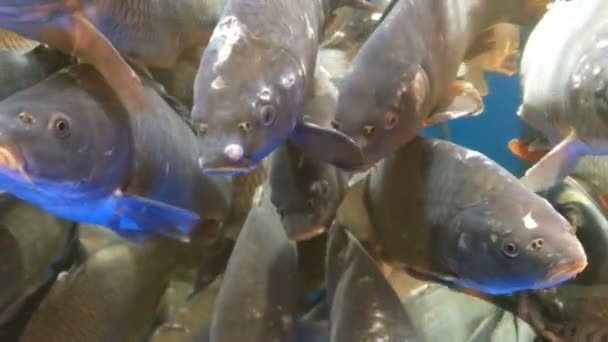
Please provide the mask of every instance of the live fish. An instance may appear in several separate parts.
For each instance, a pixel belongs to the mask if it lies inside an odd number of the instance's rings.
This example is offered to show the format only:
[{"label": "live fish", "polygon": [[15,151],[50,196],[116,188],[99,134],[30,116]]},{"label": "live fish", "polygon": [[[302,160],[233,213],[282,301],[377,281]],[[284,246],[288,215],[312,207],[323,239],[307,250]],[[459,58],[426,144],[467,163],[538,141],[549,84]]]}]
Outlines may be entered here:
[{"label": "live fish", "polygon": [[93,254],[81,265],[71,270],[59,278],[26,327],[22,341],[135,341],[149,333],[158,311],[158,307],[179,253],[180,243],[161,236],[156,236],[136,245],[124,242],[111,245]]},{"label": "live fish", "polygon": [[323,25],[330,12],[337,7],[360,2],[326,0],[304,1],[291,0],[278,2],[261,1],[229,0],[203,54],[195,81],[194,100],[192,115],[193,123],[199,134],[202,153],[200,164],[204,172],[227,174],[249,172],[259,162],[283,142],[289,139],[312,158],[343,166],[360,162],[361,152],[350,138],[330,127],[322,127],[317,124],[303,120],[301,115],[306,96],[313,88],[313,75]]},{"label": "live fish", "polygon": [[374,233],[389,258],[409,272],[434,281],[456,287],[476,289],[491,294],[501,294],[520,290],[544,288],[556,285],[580,273],[587,266],[587,259],[582,246],[572,231],[570,224],[545,200],[528,189],[506,170],[482,154],[449,142],[434,139],[416,138],[380,163],[368,178],[365,201]]},{"label": "live fish", "polygon": [[230,258],[215,305],[210,331],[211,340],[215,342],[230,341],[294,341],[293,325],[296,301],[297,275],[297,259],[295,243],[289,240],[282,227],[280,219],[269,197],[267,184],[258,190],[256,200],[234,247],[234,251]]},{"label": "live fish", "polygon": [[[608,47],[608,24],[604,19],[608,13],[608,3],[600,0],[584,1],[555,1],[549,10],[532,32],[525,46],[521,62],[522,104],[517,115],[525,122],[542,133],[549,143],[550,151],[528,170],[522,180],[533,189],[539,191],[548,189],[573,171],[582,155],[608,155],[608,61],[606,54]],[[574,17],[578,20],[568,20]]]},{"label": "live fish", "polygon": [[70,220],[109,227],[125,237],[160,232],[184,239],[193,226],[200,222],[224,222],[230,208],[230,179],[212,178],[201,173],[197,163],[198,150],[195,135],[187,124],[167,105],[151,84],[146,89],[148,98],[156,109],[147,116],[136,115],[126,111],[95,69],[80,63],[63,70],[40,83],[0,102],[0,185],[7,191],[56,215]]},{"label": "live fish", "polygon": [[405,311],[399,298],[371,258],[351,233],[346,230],[342,226],[334,225],[329,232],[326,273],[329,305],[331,311],[330,318],[330,335],[331,341],[404,341],[420,341],[411,323],[411,319]]},{"label": "live fish", "polygon": [[483,100],[473,83],[456,79],[459,67],[462,62],[488,52],[492,53],[493,45],[488,43],[496,36],[487,32],[490,27],[504,21],[526,22],[544,12],[547,1],[533,0],[504,1],[500,0],[465,0],[457,1],[435,0],[416,0],[412,1],[398,1],[358,51],[340,86],[336,123],[338,129],[355,140],[363,152],[364,162],[351,168],[358,171],[367,169],[412,139],[423,126],[440,123],[454,118],[478,115],[484,110]]}]

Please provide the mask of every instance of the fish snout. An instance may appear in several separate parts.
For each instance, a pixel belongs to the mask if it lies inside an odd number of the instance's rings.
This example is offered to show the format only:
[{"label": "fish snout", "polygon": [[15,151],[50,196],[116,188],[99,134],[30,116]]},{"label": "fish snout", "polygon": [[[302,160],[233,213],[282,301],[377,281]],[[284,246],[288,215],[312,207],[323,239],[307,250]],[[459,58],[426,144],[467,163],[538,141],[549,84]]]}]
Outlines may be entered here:
[{"label": "fish snout", "polygon": [[587,266],[588,262],[586,254],[580,242],[576,241],[576,243],[571,244],[562,251],[557,253],[559,260],[553,263],[550,267],[545,277],[542,281],[542,283],[548,286],[553,286],[561,283],[575,276],[583,271]]},{"label": "fish snout", "polygon": [[226,157],[231,161],[236,162],[240,161],[243,157],[244,155],[244,151],[243,147],[239,144],[229,144],[224,148],[223,152]]}]

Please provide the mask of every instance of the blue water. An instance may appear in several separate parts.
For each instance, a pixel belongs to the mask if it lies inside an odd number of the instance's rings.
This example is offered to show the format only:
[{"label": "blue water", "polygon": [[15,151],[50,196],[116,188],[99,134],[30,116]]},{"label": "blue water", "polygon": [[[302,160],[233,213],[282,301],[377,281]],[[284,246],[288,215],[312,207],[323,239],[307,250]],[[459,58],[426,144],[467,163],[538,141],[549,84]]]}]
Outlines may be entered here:
[{"label": "blue water", "polygon": [[[522,130],[522,123],[516,115],[518,107],[521,102],[520,79],[518,74],[510,77],[493,73],[485,73],[489,88],[489,93],[484,99],[485,111],[477,117],[454,120],[448,123],[451,134],[451,141],[458,144],[478,151],[493,159],[518,177],[523,175],[525,164],[517,157],[510,152],[507,145],[510,139],[520,137]],[[421,135],[442,138],[442,130],[437,126],[425,128]]]}]

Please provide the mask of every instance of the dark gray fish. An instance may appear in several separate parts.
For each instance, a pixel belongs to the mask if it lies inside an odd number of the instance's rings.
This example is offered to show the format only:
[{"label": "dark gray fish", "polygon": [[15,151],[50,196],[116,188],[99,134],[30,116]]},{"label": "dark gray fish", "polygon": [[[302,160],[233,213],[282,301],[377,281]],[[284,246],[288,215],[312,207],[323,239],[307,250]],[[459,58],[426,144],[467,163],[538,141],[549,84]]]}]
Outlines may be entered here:
[{"label": "dark gray fish", "polygon": [[342,166],[361,162],[361,152],[350,138],[330,127],[325,127],[303,120],[302,112],[305,99],[313,88],[313,78],[318,48],[321,38],[323,25],[329,14],[335,8],[358,1],[317,0],[311,1],[265,1],[229,0],[203,54],[195,81],[194,102],[192,120],[199,134],[202,153],[200,163],[204,172],[227,174],[249,172],[262,159],[268,155],[287,139],[298,145],[309,157]]},{"label": "dark gray fish", "polygon": [[455,118],[476,115],[482,112],[484,108],[481,96],[470,82],[456,79],[460,64],[467,59],[492,50],[492,44],[484,44],[491,36],[479,42],[476,37],[490,27],[504,20],[523,21],[544,11],[544,5],[549,1],[533,0],[504,1],[500,0],[469,0],[457,1],[435,0],[414,0],[410,1],[398,1],[358,51],[341,84],[336,120],[338,129],[355,140],[363,151],[364,162],[353,169],[359,170],[367,169],[413,138],[422,127]]},{"label": "dark gray fish", "polygon": [[372,259],[355,237],[342,226],[334,225],[329,232],[326,273],[328,297],[330,309],[330,339],[335,342],[348,341],[420,341],[407,314],[404,310],[399,298]]},{"label": "dark gray fish", "polygon": [[42,46],[40,46],[26,54],[19,54],[7,51],[0,50],[0,99],[3,99],[16,92],[30,87],[43,80],[69,63],[69,57],[58,51]]},{"label": "dark gray fish", "polygon": [[90,257],[82,264],[60,277],[27,326],[21,341],[138,341],[152,329],[152,324],[157,314],[160,301],[167,287],[172,270],[175,266],[181,243],[164,237],[157,236],[149,239],[140,244],[117,243],[100,250]]},{"label": "dark gray fish", "polygon": [[366,202],[374,232],[389,258],[409,272],[451,286],[476,289],[491,294],[502,294],[520,290],[546,288],[560,283],[580,273],[587,265],[585,251],[566,220],[553,209],[548,202],[528,189],[506,170],[483,154],[452,143],[434,139],[416,138],[380,163],[367,180]]},{"label": "dark gray fish", "polygon": [[297,260],[295,243],[289,240],[281,226],[280,218],[270,200],[266,184],[259,192],[253,207],[237,240],[226,270],[216,303],[210,331],[211,340],[215,342],[230,341],[279,341],[284,342],[295,341],[293,328],[297,291]]},{"label": "dark gray fish", "polygon": [[153,103],[148,102],[145,89],[140,79],[125,59],[152,66],[172,67],[181,59],[188,58],[195,64],[199,59],[200,46],[207,42],[223,6],[224,0],[155,1],[131,0],[127,1],[41,0],[2,0],[0,4],[0,26],[8,30],[16,32],[23,37],[13,35],[0,37],[3,48],[13,48],[32,44],[19,42],[25,39],[44,43],[76,56],[85,62],[94,65],[130,113],[142,115],[154,110]]},{"label": "dark gray fish", "polygon": [[43,286],[53,282],[58,273],[62,270],[62,263],[66,262],[71,250],[77,248],[72,223],[55,217],[25,202],[21,201],[3,192],[0,208],[0,260],[2,260],[0,268],[0,319],[0,326],[13,317],[21,308],[26,300]]},{"label": "dark gray fish", "polygon": [[[605,19],[608,14],[608,2],[600,0],[582,1],[559,1],[552,2],[550,9],[530,34],[523,53],[521,65],[522,85],[522,104],[517,114],[522,120],[542,133],[549,142],[550,151],[528,170],[522,180],[529,186],[537,191],[547,190],[573,171],[582,155],[608,155],[608,43],[608,24]],[[579,20],[568,20],[575,17]]]},{"label": "dark gray fish", "polygon": [[17,196],[61,217],[79,222],[106,226],[125,236],[162,232],[180,237],[199,222],[224,222],[230,209],[231,184],[229,179],[205,176],[201,173],[197,163],[198,149],[195,135],[186,123],[165,102],[152,85],[146,87],[147,96],[156,108],[146,116],[129,114],[120,103],[95,69],[85,65],[75,65],[61,71],[42,82],[0,102],[0,187]]},{"label": "dark gray fish", "polygon": [[214,310],[215,304],[221,284],[221,277],[218,277],[206,288],[197,292],[166,322],[157,329],[149,342],[196,342],[209,340],[209,327]]}]

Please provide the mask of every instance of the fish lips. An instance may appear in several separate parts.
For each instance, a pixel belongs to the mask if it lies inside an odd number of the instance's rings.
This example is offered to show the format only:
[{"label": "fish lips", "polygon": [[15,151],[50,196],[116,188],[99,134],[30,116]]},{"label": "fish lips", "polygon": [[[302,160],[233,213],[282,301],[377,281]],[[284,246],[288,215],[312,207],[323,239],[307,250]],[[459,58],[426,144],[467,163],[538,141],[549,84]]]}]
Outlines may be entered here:
[{"label": "fish lips", "polygon": [[14,147],[10,147],[6,145],[0,145],[0,169],[7,171],[10,173],[15,173],[22,177],[26,182],[32,184],[32,180],[29,176],[25,170],[25,160],[19,148]]},{"label": "fish lips", "polygon": [[282,224],[289,238],[296,241],[308,240],[322,234],[326,231],[326,226],[320,222],[314,214],[306,212],[285,212],[282,218]]},{"label": "fish lips", "polygon": [[203,157],[198,159],[199,166],[204,174],[212,176],[231,176],[248,173],[256,169],[257,165],[248,159],[244,158],[236,162],[226,160],[215,163],[206,163]]},{"label": "fish lips", "polygon": [[582,260],[567,261],[563,261],[553,268],[551,268],[542,281],[539,283],[537,288],[546,288],[555,286],[563,282],[572,278],[583,271],[587,265],[587,259],[580,259]]}]

